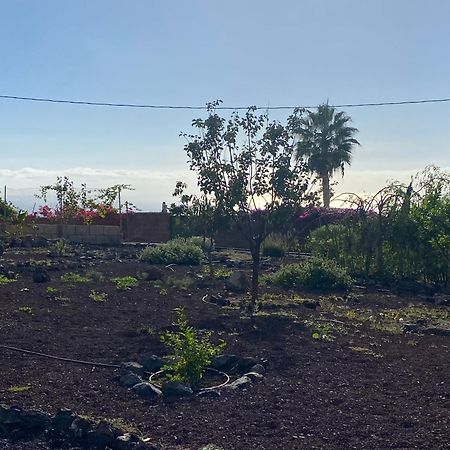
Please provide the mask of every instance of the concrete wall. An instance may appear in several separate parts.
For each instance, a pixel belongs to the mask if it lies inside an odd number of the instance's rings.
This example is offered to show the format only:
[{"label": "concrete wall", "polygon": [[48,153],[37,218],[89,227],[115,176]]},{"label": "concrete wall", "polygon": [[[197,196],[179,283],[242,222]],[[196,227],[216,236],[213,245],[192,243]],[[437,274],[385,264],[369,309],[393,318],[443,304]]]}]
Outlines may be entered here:
[{"label": "concrete wall", "polygon": [[7,224],[6,231],[13,234],[41,236],[50,239],[64,238],[73,243],[104,245],[119,245],[122,239],[120,227],[108,225],[81,225],[41,224],[20,226]]},{"label": "concrete wall", "polygon": [[123,231],[125,240],[131,242],[140,242],[157,243],[166,242],[171,239],[171,219],[170,215],[166,213],[146,212],[140,212],[126,216],[123,223]]}]

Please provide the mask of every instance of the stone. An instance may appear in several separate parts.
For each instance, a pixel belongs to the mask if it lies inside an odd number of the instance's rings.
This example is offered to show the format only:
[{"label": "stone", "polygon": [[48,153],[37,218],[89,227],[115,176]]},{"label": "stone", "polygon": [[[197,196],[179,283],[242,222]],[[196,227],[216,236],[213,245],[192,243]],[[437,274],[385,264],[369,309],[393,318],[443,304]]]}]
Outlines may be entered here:
[{"label": "stone", "polygon": [[129,373],[125,373],[120,377],[119,381],[120,385],[126,388],[131,388],[136,385],[140,383],[142,383],[143,380],[136,374],[132,372],[127,372]]},{"label": "stone", "polygon": [[239,358],[235,355],[231,354],[223,354],[215,357],[211,363],[211,367],[217,370],[225,371],[232,368],[237,362]]},{"label": "stone", "polygon": [[159,371],[166,364],[165,360],[164,360],[156,355],[148,353],[144,354],[142,354],[139,359],[139,360],[145,371],[152,373]]},{"label": "stone", "polygon": [[247,275],[242,271],[234,271],[230,276],[225,282],[225,285],[228,290],[239,293],[244,293],[248,291],[250,284]]},{"label": "stone", "polygon": [[248,377],[252,382],[258,382],[263,380],[264,379],[264,375],[261,374],[256,372],[249,372],[244,375],[244,376]]},{"label": "stone", "polygon": [[144,366],[136,362],[126,362],[121,364],[121,368],[122,374],[124,374],[130,372],[134,373],[140,376],[143,376],[145,372]]},{"label": "stone", "polygon": [[121,433],[110,423],[104,420],[103,420],[92,430],[88,431],[86,437],[89,448],[112,448],[116,439]]},{"label": "stone", "polygon": [[229,306],[231,301],[222,295],[218,294],[215,295],[210,295],[208,299],[209,302],[215,304],[219,306]]},{"label": "stone", "polygon": [[228,388],[234,390],[241,389],[245,389],[251,386],[252,382],[250,378],[246,376],[243,376],[223,387]]},{"label": "stone", "polygon": [[318,302],[317,302],[313,300],[307,299],[303,299],[305,300],[302,300],[301,304],[306,308],[315,310],[318,306]]},{"label": "stone", "polygon": [[75,438],[83,440],[87,438],[87,436],[88,432],[92,430],[92,428],[93,424],[87,418],[77,416],[70,426],[70,432]]},{"label": "stone", "polygon": [[162,391],[158,388],[152,384],[148,382],[142,382],[133,386],[132,389],[141,398],[148,400],[159,398],[161,395],[162,397]]},{"label": "stone", "polygon": [[50,281],[50,277],[46,271],[44,270],[38,269],[33,272],[33,282],[38,283],[43,283],[48,282]]},{"label": "stone", "polygon": [[156,281],[163,280],[164,276],[162,269],[155,267],[151,266],[146,268],[145,272],[142,273],[142,279],[146,281]]},{"label": "stone", "polygon": [[185,397],[193,395],[193,392],[190,386],[184,383],[176,381],[169,381],[164,383],[162,387],[162,392],[164,396],[171,397]]},{"label": "stone", "polygon": [[65,408],[60,408],[52,418],[52,425],[54,430],[58,433],[64,434],[68,432],[72,423],[76,419],[76,415],[69,409]]},{"label": "stone", "polygon": [[406,333],[420,333],[422,329],[422,327],[420,324],[414,323],[410,323],[408,324],[404,324],[403,327],[403,332]]},{"label": "stone", "polygon": [[132,433],[126,433],[117,437],[112,447],[113,449],[118,450],[158,450],[156,447],[150,444],[146,444],[136,435]]},{"label": "stone", "polygon": [[261,364],[256,364],[250,368],[249,372],[252,372],[257,373],[263,375],[267,372],[266,371],[265,367]]},{"label": "stone", "polygon": [[221,396],[221,395],[220,391],[213,389],[209,389],[201,391],[197,394],[197,397],[206,398],[217,398]]},{"label": "stone", "polygon": [[237,368],[239,372],[243,373],[248,371],[254,366],[261,363],[261,360],[258,359],[253,357],[240,357],[242,358],[238,358],[237,364]]},{"label": "stone", "polygon": [[205,446],[203,446],[198,449],[199,450],[224,450],[224,448],[216,445],[214,444],[208,444]]},{"label": "stone", "polygon": [[422,329],[422,333],[427,335],[444,336],[450,336],[450,328],[442,326],[443,327],[437,326],[431,326]]}]

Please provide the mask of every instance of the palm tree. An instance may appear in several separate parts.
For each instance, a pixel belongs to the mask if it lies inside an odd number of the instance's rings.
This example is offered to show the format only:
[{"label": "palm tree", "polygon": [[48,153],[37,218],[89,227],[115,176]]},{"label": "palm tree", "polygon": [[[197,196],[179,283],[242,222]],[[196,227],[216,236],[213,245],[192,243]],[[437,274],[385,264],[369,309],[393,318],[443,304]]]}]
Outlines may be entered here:
[{"label": "palm tree", "polygon": [[361,145],[354,137],[358,129],[347,125],[352,119],[342,111],[336,112],[335,108],[327,104],[323,104],[318,107],[317,112],[307,110],[307,115],[299,120],[296,131],[298,134],[299,140],[296,151],[296,158],[299,159],[305,158],[310,171],[317,174],[322,183],[323,199],[323,203],[325,207],[329,207],[331,195],[330,190],[330,179],[335,171],[340,171],[344,174],[344,166],[351,163],[352,151],[355,145]]}]

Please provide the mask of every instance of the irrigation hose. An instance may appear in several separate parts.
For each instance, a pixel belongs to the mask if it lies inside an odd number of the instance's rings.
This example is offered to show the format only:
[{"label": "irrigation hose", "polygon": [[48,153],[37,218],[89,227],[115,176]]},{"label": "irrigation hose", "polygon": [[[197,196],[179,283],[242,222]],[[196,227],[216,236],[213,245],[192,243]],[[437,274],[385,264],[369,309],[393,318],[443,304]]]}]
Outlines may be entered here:
[{"label": "irrigation hose", "polygon": [[104,367],[113,368],[119,368],[122,366],[115,364],[104,363],[79,360],[51,355],[33,351],[5,345],[0,345],[0,348],[32,355],[43,357],[56,360],[75,363],[84,365]]},{"label": "irrigation hose", "polygon": [[[26,354],[43,357],[50,359],[68,362],[85,365],[94,366],[113,368],[121,368],[121,366],[116,364],[103,363],[81,360],[79,360],[51,355],[10,346],[4,345],[0,345],[0,349],[1,348]],[[220,385],[208,388],[202,388],[201,391],[205,391],[220,388],[226,385],[230,381],[230,377],[226,373],[209,367],[205,369],[208,371],[215,372],[223,376],[227,380]],[[152,373],[149,379],[150,382],[153,378],[164,371],[157,371],[159,372]]]}]

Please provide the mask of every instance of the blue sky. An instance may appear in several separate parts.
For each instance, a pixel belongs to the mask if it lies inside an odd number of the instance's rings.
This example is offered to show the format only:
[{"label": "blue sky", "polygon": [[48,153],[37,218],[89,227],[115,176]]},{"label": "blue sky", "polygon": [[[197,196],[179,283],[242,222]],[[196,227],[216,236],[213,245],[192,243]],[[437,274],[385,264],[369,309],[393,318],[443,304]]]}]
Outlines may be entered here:
[{"label": "blue sky", "polygon": [[[3,0],[0,4],[0,94],[116,102],[202,105],[219,97],[227,105],[247,105],[316,104],[328,100],[331,104],[450,97],[450,61],[448,45],[450,41],[450,3],[446,0],[339,0],[279,0],[213,1],[209,0],[135,1]],[[180,131],[189,131],[191,120],[203,113],[192,111],[157,111],[59,105],[0,100],[0,185],[8,184],[11,200],[31,209],[39,185],[51,182],[59,174],[68,174],[77,182],[86,182],[92,187],[103,187],[119,182],[132,183],[136,188],[129,198],[144,209],[157,209],[163,200],[168,201],[178,178],[194,183],[188,171]],[[363,146],[355,151],[354,163],[339,186],[339,190],[374,191],[388,178],[409,179],[410,175],[430,163],[450,167],[450,107],[449,103],[418,106],[398,106],[347,110],[360,132],[358,137]],[[272,113],[273,118],[283,119],[285,115]]]}]

